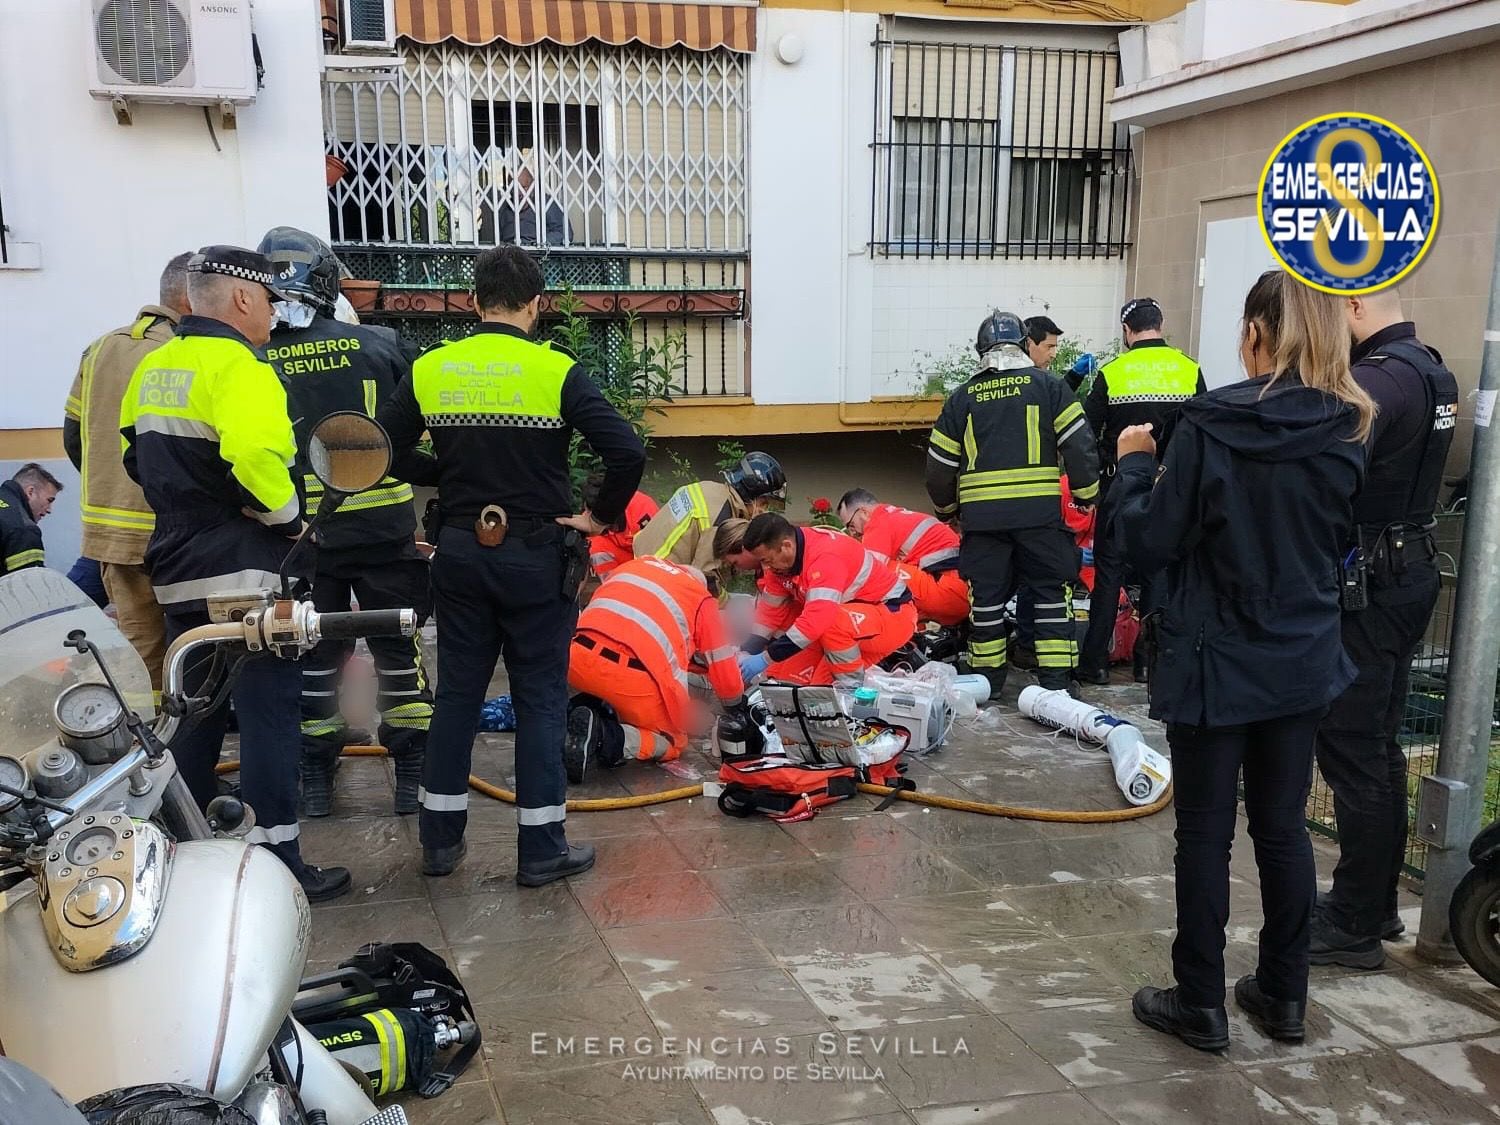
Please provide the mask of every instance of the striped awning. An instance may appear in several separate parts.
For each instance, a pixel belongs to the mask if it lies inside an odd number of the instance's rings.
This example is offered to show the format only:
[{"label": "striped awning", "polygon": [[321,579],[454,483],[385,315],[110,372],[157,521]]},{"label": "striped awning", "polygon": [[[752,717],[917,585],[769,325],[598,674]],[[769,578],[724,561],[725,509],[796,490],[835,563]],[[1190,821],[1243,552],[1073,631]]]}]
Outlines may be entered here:
[{"label": "striped awning", "polygon": [[592,40],[617,45],[638,42],[657,48],[683,47],[704,52],[721,47],[748,54],[756,49],[755,7],[742,5],[686,4],[651,2],[608,2],[604,0],[395,0],[397,34],[423,44],[453,39],[475,46],[500,41],[525,47],[544,40],[563,45],[574,45]]}]

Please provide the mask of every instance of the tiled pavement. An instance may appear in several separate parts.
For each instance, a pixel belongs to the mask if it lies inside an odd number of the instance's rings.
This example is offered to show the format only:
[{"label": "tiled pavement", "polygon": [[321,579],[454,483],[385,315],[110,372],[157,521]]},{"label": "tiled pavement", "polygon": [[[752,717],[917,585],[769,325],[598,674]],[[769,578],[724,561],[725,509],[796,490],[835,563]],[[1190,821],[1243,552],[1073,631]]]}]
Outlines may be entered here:
[{"label": "tiled pavement", "polygon": [[[516,887],[513,811],[476,795],[471,809],[469,858],[453,877],[431,881],[418,875],[414,821],[392,818],[387,763],[356,758],[343,763],[335,818],[304,824],[304,849],[314,862],[348,862],[357,877],[353,897],[314,910],[314,967],[324,967],[371,939],[421,940],[447,957],[469,987],[483,1022],[484,1058],[443,1098],[405,1103],[417,1125],[674,1122],[966,1125],[1005,1119],[1031,1125],[1156,1122],[1462,1123],[1500,1117],[1500,994],[1465,969],[1431,970],[1414,959],[1411,940],[1393,944],[1386,969],[1372,974],[1315,968],[1307,1043],[1291,1047],[1262,1038],[1231,1007],[1234,1043],[1224,1055],[1204,1055],[1139,1026],[1129,1017],[1129,995],[1141,982],[1166,982],[1173,911],[1171,813],[1114,825],[1032,823],[905,805],[878,814],[864,795],[796,825],[728,820],[702,798],[627,812],[574,814],[569,836],[597,843],[598,866],[582,878],[532,891]],[[1046,734],[1005,706],[910,768],[921,790],[1006,803],[1096,809],[1122,806],[1104,754]],[[1256,874],[1244,831],[1236,845],[1228,965],[1230,979],[1253,968],[1259,919]],[[591,779],[576,796],[606,796],[668,789],[713,776],[708,758],[696,754],[667,770],[632,764]],[[504,785],[513,777],[509,736],[482,734],[474,771]],[[1119,685],[1086,696],[1142,721],[1138,689]],[[1320,874],[1331,871],[1331,851],[1319,847]],[[1146,723],[1152,744],[1166,751],[1158,729]],[[1414,930],[1418,899],[1402,913]]]}]

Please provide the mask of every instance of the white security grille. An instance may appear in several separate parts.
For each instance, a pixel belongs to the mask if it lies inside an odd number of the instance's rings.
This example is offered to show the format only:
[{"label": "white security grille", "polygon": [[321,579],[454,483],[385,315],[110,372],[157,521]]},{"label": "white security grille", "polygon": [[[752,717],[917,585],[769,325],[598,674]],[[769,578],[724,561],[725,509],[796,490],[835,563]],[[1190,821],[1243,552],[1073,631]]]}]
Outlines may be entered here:
[{"label": "white security grille", "polygon": [[745,56],[723,50],[707,52],[586,44],[578,47],[441,44],[427,47],[403,41],[406,65],[395,81],[342,81],[325,83],[325,129],[329,153],[348,167],[330,189],[334,241],[405,246],[486,246],[504,242],[648,251],[745,251],[747,244],[747,64]]}]

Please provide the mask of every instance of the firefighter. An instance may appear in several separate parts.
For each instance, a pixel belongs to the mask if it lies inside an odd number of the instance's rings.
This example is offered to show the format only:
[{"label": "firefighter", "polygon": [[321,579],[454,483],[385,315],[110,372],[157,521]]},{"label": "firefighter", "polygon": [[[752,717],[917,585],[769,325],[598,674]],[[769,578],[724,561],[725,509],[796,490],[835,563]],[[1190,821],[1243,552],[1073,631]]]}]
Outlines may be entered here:
[{"label": "firefighter", "polygon": [[626,562],[612,572],[581,613],[569,657],[569,684],[577,694],[571,700],[564,756],[569,782],[581,783],[590,759],[612,768],[628,758],[644,761],[670,761],[680,756],[694,731],[689,675],[702,675],[726,714],[745,712],[744,684],[736,659],[739,651],[728,642],[717,599],[710,593],[703,572],[651,557]]},{"label": "firefighter", "polygon": [[0,575],[44,565],[45,555],[39,520],[48,514],[62,485],[52,474],[36,463],[27,463],[11,479],[0,484]]},{"label": "firefighter", "polygon": [[[588,560],[584,537],[603,533],[623,512],[639,483],[647,456],[640,439],[579,364],[563,352],[533,340],[545,284],[537,260],[517,246],[484,250],[474,264],[475,299],[482,322],[472,336],[427,351],[379,414],[397,452],[413,449],[428,430],[435,445],[439,474],[440,520],[432,573],[438,636],[439,681],[421,794],[420,834],[425,875],[449,876],[465,856],[469,771],[480,711],[498,660],[503,653],[516,715],[517,883],[536,887],[588,870],[596,859],[591,845],[570,845],[566,838],[566,781],[563,759],[568,700],[567,665]],[[593,512],[572,514],[569,450],[574,429],[603,460],[606,472]]]},{"label": "firefighter", "polygon": [[752,451],[742,458],[739,465],[723,474],[725,482],[701,481],[679,488],[644,529],[637,533],[634,543],[635,557],[655,556],[708,571],[717,564],[713,551],[713,530],[729,518],[751,518],[764,512],[781,510],[785,507],[786,479],[780,464],[767,453]]},{"label": "firefighter", "polygon": [[[267,344],[275,317],[275,267],[260,253],[233,246],[208,246],[188,261],[188,298],[194,314],[181,319],[174,338],[143,358],[122,399],[120,419],[126,473],[139,484],[156,521],[145,559],[157,600],[165,612],[168,644],[189,629],[210,623],[205,599],[215,592],[278,586],[282,562],[303,528],[301,495],[294,474],[296,444],[283,386],[256,350]],[[245,662],[232,688],[240,735],[242,794],[257,816],[246,840],[266,845],[287,864],[312,902],[335,898],[350,890],[351,874],[342,866],[320,869],[302,861],[296,812],[301,663],[264,655]],[[222,705],[179,735],[172,747],[179,769],[200,805],[216,796],[215,770],[229,716]],[[195,695],[207,680],[209,660],[188,668],[185,689]]]},{"label": "firefighter", "polygon": [[756,609],[756,633],[747,641],[739,662],[747,682],[763,672],[778,680],[824,685],[855,677],[911,640],[917,626],[917,611],[901,574],[849,536],[829,528],[797,528],[778,513],[764,513],[750,522],[743,543],[763,566]]},{"label": "firefighter", "polygon": [[[330,247],[318,237],[288,226],[269,230],[258,247],[278,270],[278,287],[290,299],[278,307],[279,322],[264,353],[286,387],[309,506],[321,500],[322,484],[306,467],[311,429],[318,420],[339,410],[374,415],[411,370],[401,339],[391,329],[348,325],[334,318],[342,268]],[[436,479],[430,457],[422,469],[409,454],[399,480],[389,476],[373,488],[347,498],[337,512],[319,523],[312,599],[318,612],[346,612],[354,600],[362,610],[414,607],[421,622],[428,613],[428,563],[415,546],[416,524],[411,478]],[[432,714],[432,698],[419,635],[409,638],[382,636],[367,639],[378,678],[379,741],[392,756],[395,778],[394,811],[400,815],[416,814],[426,738]],[[332,813],[334,777],[347,731],[338,703],[340,672],[354,645],[348,642],[324,641],[303,660],[301,789],[305,816],[322,818]]]},{"label": "firefighter", "polygon": [[192,254],[182,253],[169,260],[159,280],[158,303],[142,306],[133,323],[100,336],[84,352],[67,401],[63,433],[64,446],[81,479],[82,555],[99,563],[102,583],[116,610],[118,626],[148,668],[154,692],[159,693],[166,647],[164,616],[143,563],[155,519],[138,486],[126,476],[120,456],[118,434],[121,398],[141,358],[171,339],[181,317],[188,314],[186,265]]},{"label": "firefighter", "polygon": [[857,488],[845,493],[838,503],[837,513],[849,532],[881,560],[894,564],[902,575],[913,598],[920,619],[951,627],[964,620],[969,614],[969,588],[957,571],[961,540],[952,527],[931,516],[882,503],[867,489]]},{"label": "firefighter", "polygon": [[1034,366],[1021,346],[1025,333],[1019,317],[997,310],[980,324],[975,345],[981,357],[980,371],[948,396],[930,436],[926,485],[939,517],[957,516],[963,531],[958,568],[972,589],[967,669],[987,677],[993,699],[1003,688],[1008,664],[1003,609],[1014,583],[1029,591],[1034,606],[1038,680],[1045,689],[1067,689],[1075,653],[1070,595],[1078,573],[1076,548],[1062,521],[1059,455],[1064,459],[1075,505],[1092,506],[1098,490],[1097,453],[1081,406],[1060,380]]},{"label": "firefighter", "polygon": [[[660,510],[655,500],[644,492],[637,491],[627,504],[623,515],[605,533],[591,537],[589,543],[590,563],[594,573],[601,581],[617,568],[635,557],[633,544],[635,537]],[[594,473],[585,483],[582,491],[584,510],[591,511],[597,498],[602,476]]]},{"label": "firefighter", "polygon": [[[1094,553],[1096,576],[1091,596],[1088,626],[1075,677],[1089,684],[1106,684],[1121,589],[1129,577],[1111,525],[1113,513],[1106,501],[1114,471],[1119,434],[1130,425],[1150,424],[1157,439],[1157,460],[1163,458],[1175,419],[1183,403],[1207,389],[1199,364],[1167,343],[1163,335],[1163,312],[1156,300],[1146,296],[1126,302],[1120,312],[1125,351],[1100,369],[1084,403],[1090,429],[1098,438],[1102,471],[1099,518]],[[1161,576],[1137,575],[1142,588],[1142,617],[1161,599],[1154,590]],[[1146,671],[1140,653],[1136,663],[1136,678],[1144,681]]]}]

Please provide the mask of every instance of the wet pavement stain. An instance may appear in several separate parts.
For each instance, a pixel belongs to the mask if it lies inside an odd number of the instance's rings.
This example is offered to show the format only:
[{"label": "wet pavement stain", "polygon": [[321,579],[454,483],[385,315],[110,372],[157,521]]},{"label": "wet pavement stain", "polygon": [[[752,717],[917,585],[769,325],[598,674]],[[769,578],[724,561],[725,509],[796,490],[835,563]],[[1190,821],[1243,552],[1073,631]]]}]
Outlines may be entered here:
[{"label": "wet pavement stain", "polygon": [[[340,771],[335,817],[303,826],[312,861],[352,866],[355,894],[314,910],[313,968],[327,969],[368,940],[419,940],[458,970],[477,1002],[486,1046],[454,1089],[436,1100],[403,1098],[414,1125],[625,1122],[922,1125],[1132,1125],[1137,1122],[1469,1123],[1500,1116],[1500,994],[1466,969],[1429,969],[1396,942],[1384,973],[1315,969],[1305,1044],[1270,1042],[1231,1006],[1232,1047],[1206,1056],[1134,1022],[1128,996],[1143,983],[1168,984],[1174,907],[1172,812],[1110,825],[1001,819],[903,804],[881,813],[864,794],[798,824],[729,820],[704,798],[641,809],[569,817],[569,838],[598,843],[598,866],[582,877],[534,890],[515,886],[515,811],[475,794],[471,803],[469,858],[445,880],[419,876],[414,820],[390,815],[390,771],[380,759],[349,759]],[[914,763],[911,774],[928,792],[1039,807],[1124,808],[1105,756],[1034,726],[1014,711],[1015,684],[1006,705],[956,726],[947,747]],[[1259,881],[1242,822],[1233,861],[1226,983],[1255,967]],[[590,777],[577,796],[617,796],[683,784],[655,767],[634,763]],[[514,775],[511,735],[481,734],[475,772],[507,785]],[[1144,695],[1134,684],[1080,691],[1080,697],[1140,721]],[[716,764],[695,748],[683,766],[710,777]],[[1141,722],[1151,746],[1167,751],[1159,727]],[[1332,851],[1317,841],[1320,872],[1331,870]]]}]

